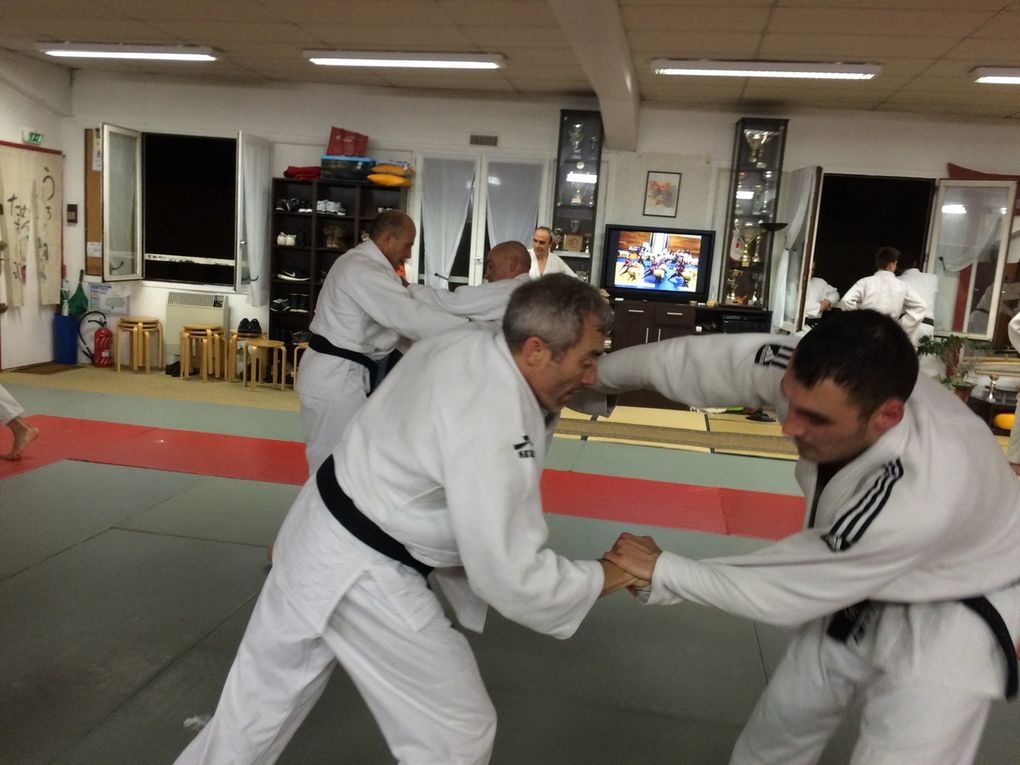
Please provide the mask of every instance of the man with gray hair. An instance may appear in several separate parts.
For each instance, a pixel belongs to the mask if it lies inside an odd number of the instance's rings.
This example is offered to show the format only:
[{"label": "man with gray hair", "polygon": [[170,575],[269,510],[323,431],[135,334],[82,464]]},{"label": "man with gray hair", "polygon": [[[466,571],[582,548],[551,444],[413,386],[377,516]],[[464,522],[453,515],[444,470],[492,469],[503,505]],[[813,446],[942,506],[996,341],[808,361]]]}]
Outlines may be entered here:
[{"label": "man with gray hair", "polygon": [[560,409],[577,391],[591,385],[613,317],[609,307],[593,288],[566,275],[552,275],[519,287],[509,301],[501,334],[470,326],[417,342],[352,420],[343,439],[298,495],[278,536],[274,564],[254,611],[213,718],[181,756],[177,763],[273,763],[312,707],[339,662],[367,701],[396,761],[480,765],[490,760],[497,717],[466,638],[452,626],[426,579],[432,571],[462,626],[480,632],[488,605],[524,626],[561,639],[572,635],[599,596],[639,582],[611,564],[597,560],[569,560],[550,550],[539,487],[542,464]]}]

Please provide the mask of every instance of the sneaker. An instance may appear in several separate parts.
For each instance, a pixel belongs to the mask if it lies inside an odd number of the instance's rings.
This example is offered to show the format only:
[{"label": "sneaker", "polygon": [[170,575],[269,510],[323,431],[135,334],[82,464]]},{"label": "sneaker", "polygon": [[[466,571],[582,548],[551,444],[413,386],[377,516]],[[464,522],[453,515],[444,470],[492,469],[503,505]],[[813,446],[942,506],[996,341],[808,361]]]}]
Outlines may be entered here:
[{"label": "sneaker", "polygon": [[296,246],[296,234],[286,234],[285,237],[286,237],[285,244],[288,246]]},{"label": "sneaker", "polygon": [[338,203],[336,211],[335,211],[337,215],[344,216],[348,215],[346,209],[342,206],[343,205]]},{"label": "sneaker", "polygon": [[250,323],[249,330],[251,334],[257,335],[261,335],[263,332],[261,325],[257,319],[252,319]]},{"label": "sneaker", "polygon": [[320,199],[316,201],[316,212],[321,213],[327,213],[327,200]]},{"label": "sneaker", "polygon": [[247,318],[243,318],[240,322],[237,329],[238,334],[249,334],[251,331],[251,321]]},{"label": "sneaker", "polygon": [[298,282],[304,282],[309,281],[309,277],[304,272],[288,269],[282,269],[277,275],[278,278],[282,280]]},{"label": "sneaker", "polygon": [[287,200],[282,198],[275,200],[275,211],[287,211]]},{"label": "sneaker", "polygon": [[270,310],[278,312],[285,312],[289,310],[290,306],[290,301],[286,298],[278,298],[272,300],[270,306]]},{"label": "sneaker", "polygon": [[287,235],[282,232],[277,235],[276,240],[277,245],[281,245],[282,246],[286,244]]}]

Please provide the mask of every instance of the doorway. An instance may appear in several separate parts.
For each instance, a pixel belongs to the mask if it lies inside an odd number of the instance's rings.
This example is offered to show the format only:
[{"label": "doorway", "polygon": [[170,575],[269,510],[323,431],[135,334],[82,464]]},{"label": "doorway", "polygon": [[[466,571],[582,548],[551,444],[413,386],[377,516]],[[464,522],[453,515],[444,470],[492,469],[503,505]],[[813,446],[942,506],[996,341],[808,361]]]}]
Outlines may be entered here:
[{"label": "doorway", "polygon": [[931,179],[825,174],[823,178],[813,259],[815,275],[823,278],[837,289],[841,296],[860,278],[870,275],[875,271],[874,255],[880,246],[893,246],[907,257],[914,255],[923,260],[926,247],[931,209],[936,189],[936,181]]}]

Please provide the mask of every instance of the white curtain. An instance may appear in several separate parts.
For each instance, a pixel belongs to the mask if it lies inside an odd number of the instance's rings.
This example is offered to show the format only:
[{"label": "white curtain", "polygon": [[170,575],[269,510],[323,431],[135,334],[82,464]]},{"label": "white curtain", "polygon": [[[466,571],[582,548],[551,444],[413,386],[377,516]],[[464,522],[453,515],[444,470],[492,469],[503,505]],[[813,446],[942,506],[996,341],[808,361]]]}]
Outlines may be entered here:
[{"label": "white curtain", "polygon": [[528,247],[538,221],[539,200],[543,167],[538,164],[503,162],[489,162],[488,167],[487,190],[487,226],[490,243],[494,245],[508,241],[518,241]]},{"label": "white curtain", "polygon": [[791,218],[787,227],[776,235],[779,253],[774,257],[770,304],[773,308],[772,321],[772,330],[779,330],[784,323],[789,327],[796,325],[798,318],[799,293],[804,261],[808,254],[804,252],[806,228],[814,197],[814,187],[820,172],[819,167],[809,167],[795,171],[791,176],[792,191],[790,208]]},{"label": "white curtain", "polygon": [[261,306],[268,303],[270,291],[269,260],[269,207],[271,176],[270,153],[270,141],[240,132],[238,137],[240,162],[239,169],[238,190],[242,197],[240,229],[238,239],[239,254],[236,261],[235,278],[236,286],[239,292],[247,291],[251,306]]},{"label": "white curtain", "polygon": [[471,202],[474,186],[476,164],[474,160],[425,158],[420,179],[422,202],[422,219],[424,259],[426,280],[431,286],[446,288],[466,220],[467,212]]}]

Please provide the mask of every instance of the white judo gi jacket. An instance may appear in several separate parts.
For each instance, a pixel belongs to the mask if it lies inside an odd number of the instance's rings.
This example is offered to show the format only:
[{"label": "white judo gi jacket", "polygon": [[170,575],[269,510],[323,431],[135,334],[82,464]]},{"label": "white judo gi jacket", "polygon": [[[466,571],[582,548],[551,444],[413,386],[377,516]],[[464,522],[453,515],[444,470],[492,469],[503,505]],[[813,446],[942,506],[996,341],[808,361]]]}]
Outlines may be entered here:
[{"label": "white judo gi jacket", "polygon": [[[547,418],[514,361],[502,335],[480,327],[469,327],[416,343],[356,415],[334,454],[337,481],[359,510],[426,564],[436,567],[435,575],[465,628],[481,631],[487,605],[528,628],[560,638],[570,637],[601,593],[604,575],[598,561],[570,561],[547,548],[548,529],[543,515],[539,484],[543,462],[556,417]],[[280,577],[289,597],[311,624],[321,628],[352,582],[367,573],[389,586],[406,590],[402,577],[419,575],[371,550],[360,556],[348,554],[349,542],[333,544],[332,537],[351,537],[326,510],[311,478],[283,525],[274,557],[274,575]],[[424,590],[416,606],[401,605],[411,628],[427,624],[441,606],[431,591]]]},{"label": "white judo gi jacket", "polygon": [[[871,659],[886,671],[999,697],[1005,686],[1004,656],[986,624],[953,600],[984,594],[1000,612],[1015,641],[1020,627],[1020,511],[1020,486],[985,424],[942,386],[922,376],[906,404],[904,418],[866,451],[836,473],[815,500],[818,464],[801,458],[794,473],[808,501],[804,530],[747,555],[696,561],[663,551],[656,565],[647,602],[660,604],[687,600],[717,607],[734,614],[778,625],[803,625],[866,599],[885,603]],[[789,410],[779,385],[797,338],[749,334],[677,339],[615,351],[599,361],[599,388],[609,391],[645,388],[698,407],[739,403],[756,407],[774,407],[782,421]]]},{"label": "white judo gi jacket", "polygon": [[[360,353],[375,361],[383,359],[393,351],[402,336],[413,341],[465,324],[466,319],[449,315],[412,299],[387,259],[371,240],[367,240],[342,255],[330,269],[319,293],[310,329],[339,348]],[[340,438],[354,412],[362,405],[369,392],[369,371],[357,362],[308,349],[302,357],[295,385],[301,401],[307,457],[310,470],[314,471]]]},{"label": "white judo gi jacket", "polygon": [[898,321],[906,333],[913,338],[926,313],[927,307],[923,301],[906,283],[899,280],[892,271],[880,270],[871,275],[858,280],[845,294],[839,304],[840,308],[844,310],[871,309],[887,315]]},{"label": "white judo gi jacket", "polygon": [[822,312],[820,304],[823,299],[830,302],[830,308],[836,306],[840,298],[837,290],[820,277],[811,276],[809,280],[805,292],[804,318],[819,318]]},{"label": "white judo gi jacket", "polygon": [[524,273],[512,279],[504,279],[479,285],[462,286],[453,291],[445,289],[437,289],[426,285],[410,284],[408,290],[414,299],[450,314],[471,319],[475,321],[501,321],[512,293],[516,288],[531,280],[530,274]]},{"label": "white judo gi jacket", "polygon": [[531,279],[537,279],[544,275],[556,273],[564,273],[576,277],[577,275],[569,265],[554,251],[550,251],[547,257],[545,271],[543,272],[539,270],[539,265],[533,249],[528,249],[531,256],[531,267],[529,273]]}]

